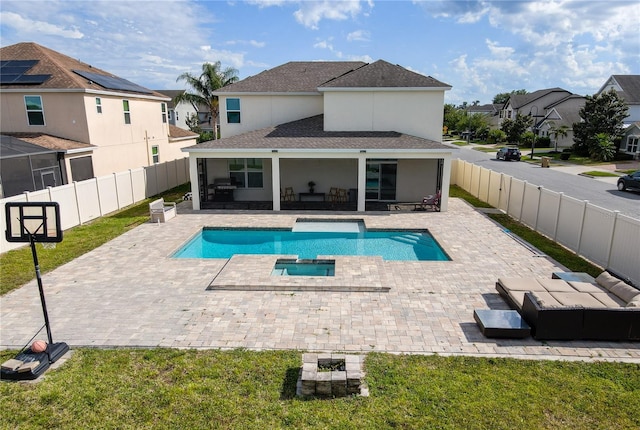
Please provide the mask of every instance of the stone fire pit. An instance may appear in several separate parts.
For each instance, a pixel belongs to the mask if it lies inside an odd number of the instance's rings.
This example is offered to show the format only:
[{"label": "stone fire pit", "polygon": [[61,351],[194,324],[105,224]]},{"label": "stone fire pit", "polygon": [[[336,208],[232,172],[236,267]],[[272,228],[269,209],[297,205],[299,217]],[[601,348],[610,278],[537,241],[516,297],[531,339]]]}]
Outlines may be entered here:
[{"label": "stone fire pit", "polygon": [[336,397],[342,397],[354,395],[368,396],[368,390],[363,381],[364,375],[363,366],[364,356],[355,355],[320,353],[304,353],[302,359],[303,363],[297,386],[297,396]]}]

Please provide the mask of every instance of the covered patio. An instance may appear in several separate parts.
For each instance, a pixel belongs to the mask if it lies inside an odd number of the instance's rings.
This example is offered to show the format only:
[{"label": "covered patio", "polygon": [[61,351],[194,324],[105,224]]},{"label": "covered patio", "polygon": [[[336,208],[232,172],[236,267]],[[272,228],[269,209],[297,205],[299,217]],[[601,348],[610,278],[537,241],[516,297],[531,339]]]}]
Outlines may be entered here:
[{"label": "covered patio", "polygon": [[437,142],[395,132],[325,132],[322,128],[322,115],[218,140],[211,141],[182,149],[189,153],[191,182],[193,187],[193,209],[268,209],[276,211],[285,209],[356,210],[381,210],[396,203],[420,201],[423,196],[442,190],[440,210],[446,211],[447,207],[452,148]]}]

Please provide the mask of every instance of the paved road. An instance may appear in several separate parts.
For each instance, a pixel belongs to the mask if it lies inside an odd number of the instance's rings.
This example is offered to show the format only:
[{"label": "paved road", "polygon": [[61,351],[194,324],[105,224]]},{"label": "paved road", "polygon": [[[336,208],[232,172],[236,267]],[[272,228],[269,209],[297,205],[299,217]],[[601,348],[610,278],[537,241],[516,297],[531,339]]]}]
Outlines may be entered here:
[{"label": "paved road", "polygon": [[534,164],[523,162],[508,162],[496,160],[494,152],[486,153],[474,150],[469,147],[461,147],[459,151],[455,151],[453,156],[497,172],[504,173],[556,192],[562,192],[566,195],[582,200],[587,200],[594,205],[612,210],[617,210],[621,213],[640,220],[640,192],[621,192],[616,189],[616,178],[602,178],[594,179],[578,175],[578,173],[590,170],[598,170],[591,167],[576,167],[566,166],[547,168],[543,168],[538,164]]}]

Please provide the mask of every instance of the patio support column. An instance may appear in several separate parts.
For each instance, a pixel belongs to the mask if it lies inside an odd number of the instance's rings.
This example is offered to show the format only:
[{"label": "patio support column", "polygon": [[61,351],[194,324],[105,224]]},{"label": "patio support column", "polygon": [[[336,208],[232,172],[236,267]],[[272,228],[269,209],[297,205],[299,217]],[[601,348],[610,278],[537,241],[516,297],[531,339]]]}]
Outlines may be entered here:
[{"label": "patio support column", "polygon": [[358,188],[357,197],[357,212],[365,212],[366,203],[366,170],[367,162],[366,153],[360,152],[358,159],[358,181],[357,190]]},{"label": "patio support column", "polygon": [[445,155],[443,158],[444,163],[443,163],[441,199],[441,205],[440,209],[442,212],[446,212],[448,207],[449,190],[451,181],[451,156]]},{"label": "patio support column", "polygon": [[273,155],[271,161],[272,159],[272,199],[273,211],[280,211],[280,187],[281,189],[280,180],[280,159],[277,155]]},{"label": "patio support column", "polygon": [[200,210],[200,182],[198,179],[197,154],[192,153],[189,157],[189,167],[190,177],[192,196],[192,206],[193,210]]}]

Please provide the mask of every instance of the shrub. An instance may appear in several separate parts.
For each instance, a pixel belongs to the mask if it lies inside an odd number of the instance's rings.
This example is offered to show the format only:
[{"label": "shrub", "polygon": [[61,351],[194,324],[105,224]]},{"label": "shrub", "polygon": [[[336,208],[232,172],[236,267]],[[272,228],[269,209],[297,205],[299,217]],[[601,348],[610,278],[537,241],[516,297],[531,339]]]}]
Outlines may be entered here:
[{"label": "shrub", "polygon": [[493,144],[495,144],[500,143],[505,141],[507,136],[505,132],[499,129],[493,129],[488,132],[487,139],[488,143]]},{"label": "shrub", "polygon": [[572,152],[566,152],[562,151],[564,152],[560,154],[560,159],[563,160],[569,160],[571,153]]},{"label": "shrub", "polygon": [[541,147],[550,147],[551,145],[551,139],[547,136],[541,136],[543,137],[538,137],[536,140],[536,146]]}]

